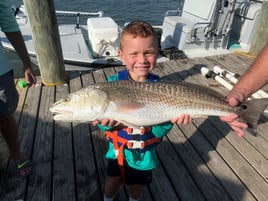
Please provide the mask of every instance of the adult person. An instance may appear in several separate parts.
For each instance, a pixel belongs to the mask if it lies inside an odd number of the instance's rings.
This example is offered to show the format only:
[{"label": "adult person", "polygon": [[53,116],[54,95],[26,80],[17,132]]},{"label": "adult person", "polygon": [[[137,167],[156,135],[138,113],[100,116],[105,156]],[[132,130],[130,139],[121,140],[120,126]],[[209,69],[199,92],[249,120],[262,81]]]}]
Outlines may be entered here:
[{"label": "adult person", "polygon": [[[241,102],[245,100],[251,95],[258,90],[268,83],[268,44],[266,44],[266,45],[262,50],[248,70],[243,74],[239,80],[234,86],[230,92],[228,93],[227,98],[228,101],[231,106],[236,106]],[[243,136],[245,134],[243,130],[245,128],[247,128],[247,125],[236,120],[239,117],[233,113],[232,115],[223,117],[221,117],[221,120],[226,122],[237,132],[239,136]]]},{"label": "adult person", "polygon": [[[16,166],[21,176],[27,176],[31,174],[32,168],[31,161],[22,154],[20,150],[18,135],[18,128],[17,123],[15,119],[12,114],[16,110],[19,96],[14,83],[13,71],[10,63],[1,44],[0,45],[0,132],[4,138],[6,142],[9,149],[11,159],[16,163]],[[3,31],[15,49],[22,61],[24,66],[24,72],[25,78],[29,85],[34,87],[36,82],[36,78],[32,68],[31,62],[21,33],[13,13],[11,7],[9,0],[0,0],[0,25],[1,31]]]}]

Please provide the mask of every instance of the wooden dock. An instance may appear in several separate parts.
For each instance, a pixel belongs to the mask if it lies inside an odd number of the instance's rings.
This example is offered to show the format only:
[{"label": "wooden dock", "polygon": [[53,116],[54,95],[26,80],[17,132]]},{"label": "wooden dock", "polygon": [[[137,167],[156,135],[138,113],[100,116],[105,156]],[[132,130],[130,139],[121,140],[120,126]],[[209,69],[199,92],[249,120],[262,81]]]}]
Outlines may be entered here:
[{"label": "wooden dock", "polygon": [[[24,153],[31,158],[34,164],[33,175],[26,179],[19,177],[14,168],[14,164],[8,157],[8,151],[3,140],[1,138],[0,159],[0,201],[102,201],[102,194],[106,173],[106,161],[104,157],[107,145],[104,135],[97,128],[87,124],[77,124],[54,122],[49,109],[52,103],[68,94],[89,84],[97,82],[106,81],[108,77],[125,67],[112,67],[90,72],[71,72],[69,84],[52,87],[44,86],[38,86],[34,88],[18,88],[20,95],[20,100],[16,115],[19,126],[21,148]],[[192,124],[179,126],[175,125],[170,133],[164,138],[162,143],[157,148],[157,153],[159,160],[159,165],[153,173],[153,182],[144,189],[143,200],[148,201],[250,201],[256,200],[261,201],[268,201],[268,118],[262,117],[258,129],[260,134],[257,138],[247,133],[244,138],[240,138],[232,131],[228,125],[215,118],[210,117],[206,119],[195,119]],[[171,61],[158,64],[154,72],[167,80],[183,80],[208,86],[225,94],[229,92],[214,80],[207,79],[200,74],[200,68],[205,65],[211,69],[216,65],[242,74],[254,60],[240,54],[229,54],[219,56]],[[122,187],[116,199],[122,201],[127,200],[126,188]]]}]

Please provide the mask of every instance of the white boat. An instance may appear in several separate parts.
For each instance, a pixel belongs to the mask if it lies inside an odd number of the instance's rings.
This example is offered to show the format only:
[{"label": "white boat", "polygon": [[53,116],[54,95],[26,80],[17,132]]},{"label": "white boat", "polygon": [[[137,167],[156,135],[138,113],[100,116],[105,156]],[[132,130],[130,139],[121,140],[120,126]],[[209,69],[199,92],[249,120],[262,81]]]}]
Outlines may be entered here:
[{"label": "white boat", "polygon": [[167,12],[163,22],[162,29],[161,46],[162,50],[174,47],[180,50],[183,50],[187,57],[195,57],[204,56],[227,53],[236,50],[240,50],[246,52],[249,50],[258,20],[259,15],[262,5],[262,1],[238,0],[185,0],[180,9]]},{"label": "white boat", "polygon": [[[76,24],[59,24],[58,28],[59,32],[65,67],[66,70],[88,70],[106,66],[122,65],[122,64],[118,57],[119,38],[120,28],[112,18],[108,17],[103,17],[103,12],[100,11],[95,13],[63,11],[56,11],[57,17],[63,16],[76,17]],[[13,9],[14,11],[28,51],[33,63],[37,64],[36,54],[32,37],[30,25],[24,5]],[[14,52],[14,49],[6,37],[1,31],[0,36],[3,47]],[[80,24],[80,17],[88,17],[86,25]]]},{"label": "white boat", "polygon": [[[262,5],[262,1],[234,0],[184,0],[178,9],[167,11],[161,26],[154,26],[161,30],[160,42],[162,55],[171,58],[206,56],[227,53],[237,50],[248,51],[252,40]],[[76,24],[59,24],[59,30],[65,66],[66,70],[80,70],[93,68],[108,65],[122,65],[117,56],[119,44],[119,37],[121,28],[112,18],[103,16],[103,12],[89,13],[82,12],[56,11],[57,16],[64,15],[78,18]],[[16,17],[23,35],[29,53],[32,57],[33,61],[36,56],[34,49],[29,22],[24,7],[16,8]],[[6,38],[1,32],[1,42],[6,49],[13,50],[13,48]],[[80,24],[79,18],[83,16],[88,17],[85,24]],[[157,61],[164,61],[160,59]]]}]

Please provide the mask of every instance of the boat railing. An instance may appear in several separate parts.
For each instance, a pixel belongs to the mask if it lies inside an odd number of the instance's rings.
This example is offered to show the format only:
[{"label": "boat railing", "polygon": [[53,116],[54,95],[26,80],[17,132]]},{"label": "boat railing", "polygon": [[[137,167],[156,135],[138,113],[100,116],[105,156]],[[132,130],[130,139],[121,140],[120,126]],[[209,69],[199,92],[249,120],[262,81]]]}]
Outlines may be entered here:
[{"label": "boat railing", "polygon": [[56,13],[57,17],[76,17],[76,28],[79,29],[80,27],[80,17],[103,17],[104,14],[103,11],[93,12],[85,12],[69,11],[57,11],[56,9]]},{"label": "boat railing", "polygon": [[166,16],[176,15],[181,16],[182,12],[182,10],[180,9],[176,9],[178,10],[169,10],[165,13],[165,17]]},{"label": "boat railing", "polygon": [[85,12],[69,11],[56,11],[57,16],[71,16],[69,17],[77,16],[92,17],[103,17],[104,14],[103,11],[93,12]]},{"label": "boat railing", "polygon": [[[202,28],[204,28],[205,37],[207,35],[209,31],[212,31],[210,30],[209,29],[209,28],[212,23],[210,22],[197,22],[193,24],[191,31],[190,39],[185,42],[188,43],[193,43],[197,40],[197,36],[196,33],[197,29]],[[205,28],[201,25],[208,25]]]},{"label": "boat railing", "polygon": [[[104,16],[104,12],[103,11],[93,12],[89,12],[71,11],[60,11],[56,10],[56,16],[59,17],[76,17],[76,28],[80,28],[80,17],[102,17]],[[24,6],[25,5],[20,5],[19,7],[13,6],[12,5],[12,9],[18,21],[23,21],[24,25],[27,21],[27,15],[26,10]]]}]

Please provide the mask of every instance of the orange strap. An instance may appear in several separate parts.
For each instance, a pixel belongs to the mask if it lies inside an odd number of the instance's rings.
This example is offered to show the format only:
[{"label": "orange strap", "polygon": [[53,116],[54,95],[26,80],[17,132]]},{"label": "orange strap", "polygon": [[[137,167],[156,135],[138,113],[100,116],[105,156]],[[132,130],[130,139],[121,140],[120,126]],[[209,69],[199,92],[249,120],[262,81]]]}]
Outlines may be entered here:
[{"label": "orange strap", "polygon": [[145,142],[145,147],[154,143],[162,141],[161,140],[161,138],[158,138],[154,137],[156,138],[147,139]]},{"label": "orange strap", "polygon": [[[124,155],[123,150],[124,152],[124,147],[128,144],[128,140],[124,138],[118,136],[118,131],[106,131],[105,133],[106,137],[111,138],[113,142],[114,147],[116,154],[117,159],[119,167],[120,167],[121,175],[122,182],[124,183],[124,173],[125,175],[124,168]],[[145,143],[144,146],[145,147],[151,144],[158,142],[162,141],[160,140],[162,139],[158,138],[154,137],[156,138],[147,139],[144,143]],[[118,143],[119,141],[121,144],[121,146],[119,148]]]},{"label": "orange strap", "polygon": [[[116,151],[117,158],[119,166],[123,166],[124,158],[123,150],[125,145],[126,145],[128,140],[120,137],[118,135],[118,131],[106,131],[105,134],[107,137],[112,139],[115,151]],[[122,144],[119,148],[118,143],[119,142]]]},{"label": "orange strap", "polygon": [[[121,174],[121,177],[122,183],[125,183],[125,177],[124,164],[124,156],[123,151],[124,147],[127,142],[127,140],[119,137],[118,136],[118,131],[106,131],[105,134],[107,137],[113,139],[113,143],[115,151],[116,151],[116,155],[117,159]],[[119,142],[123,144],[119,147],[118,144],[118,142],[119,138],[120,138],[121,142],[120,140]]]}]

